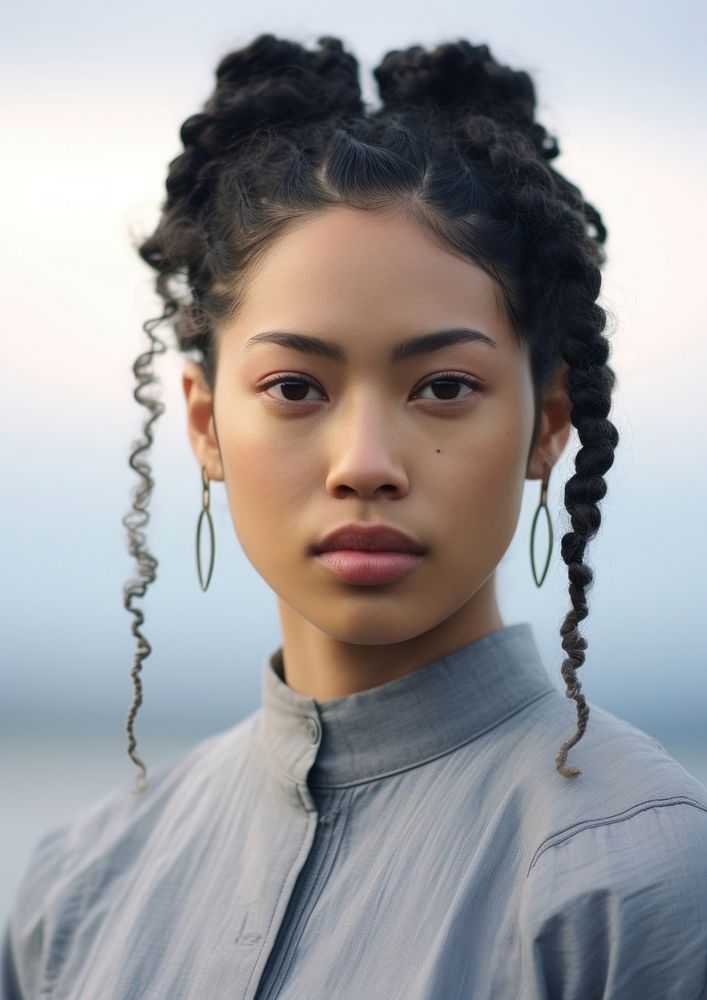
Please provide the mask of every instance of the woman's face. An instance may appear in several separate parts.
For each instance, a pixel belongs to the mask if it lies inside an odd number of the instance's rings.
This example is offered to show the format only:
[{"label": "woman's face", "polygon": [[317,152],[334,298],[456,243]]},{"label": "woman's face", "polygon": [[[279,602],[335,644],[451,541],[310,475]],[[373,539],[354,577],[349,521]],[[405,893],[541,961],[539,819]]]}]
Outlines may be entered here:
[{"label": "woman's face", "polygon": [[[495,283],[481,268],[442,249],[413,220],[336,206],[293,229],[271,247],[251,279],[239,317],[219,331],[218,365],[213,399],[193,361],[183,375],[193,449],[212,480],[224,479],[233,526],[247,558],[278,596],[283,615],[343,643],[386,644],[406,641],[450,621],[473,615],[475,599],[493,589],[493,572],[512,540],[518,520],[525,477],[541,479],[563,450],[569,430],[565,395],[548,396],[539,441],[528,461],[535,410],[528,356],[516,343],[497,301]],[[390,584],[364,586],[340,580],[310,552],[326,533],[351,522],[383,523],[404,531],[424,546],[427,552],[411,571]],[[393,361],[393,351],[403,342],[445,330],[473,330],[483,335]],[[344,361],[257,337],[274,331],[324,340]]]}]

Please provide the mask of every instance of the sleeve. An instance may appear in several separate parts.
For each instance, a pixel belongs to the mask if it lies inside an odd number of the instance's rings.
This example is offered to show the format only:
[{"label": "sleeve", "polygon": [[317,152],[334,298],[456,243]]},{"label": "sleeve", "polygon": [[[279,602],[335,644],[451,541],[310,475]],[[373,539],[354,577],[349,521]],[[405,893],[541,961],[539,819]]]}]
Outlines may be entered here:
[{"label": "sleeve", "polygon": [[0,980],[0,1000],[33,1000],[44,993],[48,966],[61,959],[61,951],[67,941],[56,931],[60,920],[70,915],[70,907],[56,904],[61,894],[56,890],[63,888],[63,869],[69,852],[66,843],[67,825],[49,830],[36,842],[19,884],[10,917],[3,932]]},{"label": "sleeve", "polygon": [[[78,928],[105,905],[103,896],[107,881],[115,871],[121,870],[125,856],[134,852],[153,827],[155,816],[159,816],[165,800],[179,783],[183,774],[171,758],[153,768],[150,782],[152,793],[145,801],[132,795],[132,782],[124,781],[95,802],[45,831],[35,843],[21,878],[6,928],[0,967],[0,1000],[33,1000],[37,997],[54,996],[56,983],[61,980],[68,958],[74,963],[81,963],[83,945],[78,940]],[[188,764],[190,757],[186,756],[176,762]]]},{"label": "sleeve", "polygon": [[2,951],[0,958],[0,1000],[24,1000],[23,995],[20,990],[12,949],[9,924],[7,924],[3,933]]},{"label": "sleeve", "polygon": [[522,1000],[707,1000],[707,808],[684,801],[638,806],[625,814],[573,827],[536,853],[523,890],[520,917]]}]

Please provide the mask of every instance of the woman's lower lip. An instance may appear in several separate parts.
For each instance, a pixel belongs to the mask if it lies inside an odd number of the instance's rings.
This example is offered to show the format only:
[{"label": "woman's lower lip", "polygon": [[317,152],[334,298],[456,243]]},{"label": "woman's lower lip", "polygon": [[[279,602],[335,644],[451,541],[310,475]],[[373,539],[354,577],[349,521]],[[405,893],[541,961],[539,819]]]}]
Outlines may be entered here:
[{"label": "woman's lower lip", "polygon": [[332,550],[317,554],[314,558],[327,567],[339,578],[349,583],[370,584],[381,584],[393,581],[409,571],[422,560],[423,556],[415,553],[387,551]]}]

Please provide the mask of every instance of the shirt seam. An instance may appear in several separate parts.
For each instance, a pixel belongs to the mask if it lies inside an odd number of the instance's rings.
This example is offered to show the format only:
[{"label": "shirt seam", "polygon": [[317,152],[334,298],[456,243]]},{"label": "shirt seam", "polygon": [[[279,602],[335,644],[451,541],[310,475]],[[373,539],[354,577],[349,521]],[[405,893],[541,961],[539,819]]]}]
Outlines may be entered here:
[{"label": "shirt seam", "polygon": [[581,821],[551,835],[544,839],[534,853],[526,874],[526,879],[539,859],[547,850],[565,843],[577,834],[588,829],[611,825],[627,820],[640,813],[649,809],[677,805],[690,805],[707,813],[707,807],[699,802],[687,796],[673,796],[660,799],[644,800],[618,813],[605,817]]}]

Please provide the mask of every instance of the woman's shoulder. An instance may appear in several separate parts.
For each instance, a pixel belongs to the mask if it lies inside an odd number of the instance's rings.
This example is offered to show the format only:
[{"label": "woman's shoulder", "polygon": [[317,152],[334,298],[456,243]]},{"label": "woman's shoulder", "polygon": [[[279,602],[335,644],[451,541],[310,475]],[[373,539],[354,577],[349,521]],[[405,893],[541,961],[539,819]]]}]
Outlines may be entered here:
[{"label": "woman's shoulder", "polygon": [[5,933],[0,976],[9,996],[38,996],[42,983],[28,981],[59,965],[66,938],[75,924],[121,890],[120,883],[132,866],[140,865],[143,852],[163,852],[209,809],[214,797],[222,794],[225,775],[234,787],[248,769],[254,734],[259,726],[259,708],[229,729],[203,739],[187,751],[173,756],[148,771],[146,792],[135,795],[132,777],[109,791],[96,802],[44,832],[35,843],[20,880]]},{"label": "woman's shoulder", "polygon": [[[566,858],[578,849],[583,853],[585,865],[594,857],[599,865],[606,865],[612,855],[619,866],[626,864],[620,848],[623,841],[634,846],[633,857],[639,855],[643,846],[656,847],[650,836],[644,843],[642,834],[651,830],[656,833],[659,850],[668,848],[671,841],[689,854],[696,852],[701,856],[707,874],[707,788],[675,759],[657,739],[635,725],[599,706],[590,703],[589,723],[582,739],[569,751],[568,764],[579,767],[582,773],[568,779],[555,772],[552,781],[540,782],[537,789],[538,809],[545,814],[545,824],[529,864],[529,871],[540,865],[543,857],[557,859],[564,852]],[[559,728],[549,732],[557,740]],[[564,739],[571,735],[565,727]]]},{"label": "woman's shoulder", "polygon": [[58,900],[80,891],[85,881],[98,882],[100,869],[115,870],[135,855],[167,813],[178,811],[184,821],[199,799],[203,799],[209,788],[218,789],[220,776],[226,771],[237,781],[238,772],[247,769],[252,737],[258,726],[260,714],[259,708],[227,730],[206,737],[189,749],[174,755],[148,771],[146,792],[136,795],[132,777],[111,789],[95,802],[47,830],[36,840],[16,893],[14,919],[29,921],[44,908],[50,899]]},{"label": "woman's shoulder", "polygon": [[560,748],[576,731],[575,703],[556,691],[532,705],[509,723],[506,741],[495,746],[505,751],[494,758],[495,785],[509,815],[516,817],[515,835],[528,879],[549,864],[580,852],[583,866],[610,864],[621,866],[623,848],[639,837],[642,829],[654,825],[688,851],[701,853],[707,867],[707,788],[678,762],[653,736],[626,720],[591,702],[587,726],[582,738],[569,750],[567,765],[579,768],[581,773],[571,778],[558,774],[554,761]]},{"label": "woman's shoulder", "polygon": [[141,826],[161,811],[176,794],[183,803],[195,791],[212,781],[224,769],[237,770],[246,766],[253,735],[259,725],[260,709],[257,709],[232,727],[205,737],[187,750],[179,751],[149,770],[147,777],[148,787],[143,794],[135,794],[133,778],[127,779],[111,789],[99,799],[47,833],[43,840],[48,844],[60,839],[76,843],[85,838],[93,840],[100,834],[114,835],[125,825]]},{"label": "woman's shoulder", "polygon": [[670,754],[654,736],[625,719],[590,701],[586,728],[580,740],[569,749],[567,766],[580,768],[580,774],[573,777],[563,777],[555,770],[555,757],[561,746],[574,734],[576,727],[575,703],[556,691],[531,706],[524,726],[519,729],[515,755],[530,793],[537,797],[541,811],[548,817],[553,815],[564,830],[578,823],[615,820],[647,805],[667,805],[672,802],[688,802],[707,816],[707,788]]},{"label": "woman's shoulder", "polygon": [[[570,751],[567,763],[581,768],[581,775],[567,779],[546,767],[528,799],[534,845],[526,859],[519,917],[527,981],[541,982],[548,993],[574,1000],[586,996],[698,999],[707,992],[707,789],[664,749],[657,739],[625,720],[591,702],[588,726],[581,740]],[[557,748],[572,734],[564,711],[544,707],[546,727],[542,744],[552,739]]]},{"label": "woman's shoulder", "polygon": [[572,1000],[591,995],[611,997],[640,996],[648,1000],[707,997],[707,790],[650,735],[595,705],[588,721],[594,724],[591,741],[572,760],[584,773],[560,786],[563,794],[547,809],[552,821],[544,825],[526,868],[520,911],[521,936],[524,943],[524,960],[531,965],[527,981],[541,981],[547,990]]}]

